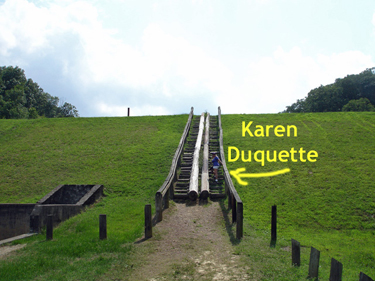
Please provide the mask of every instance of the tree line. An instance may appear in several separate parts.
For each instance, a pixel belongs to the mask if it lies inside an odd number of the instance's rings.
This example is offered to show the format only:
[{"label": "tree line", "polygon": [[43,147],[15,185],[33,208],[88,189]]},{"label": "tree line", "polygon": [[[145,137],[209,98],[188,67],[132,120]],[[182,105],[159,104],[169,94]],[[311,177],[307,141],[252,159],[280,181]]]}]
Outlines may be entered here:
[{"label": "tree line", "polygon": [[283,112],[291,113],[304,112],[326,112],[349,111],[375,111],[375,66],[374,68],[370,68],[358,74],[349,75],[344,78],[339,78],[335,80],[335,83],[324,86],[323,85],[310,91],[306,97],[302,99],[299,99],[294,103],[286,108]]},{"label": "tree line", "polygon": [[33,119],[41,117],[53,118],[56,117],[79,117],[78,111],[76,107],[66,102],[60,102],[59,98],[52,96],[44,91],[41,87],[31,79],[27,79],[25,75],[24,70],[18,67],[8,66],[0,67],[0,119]]}]

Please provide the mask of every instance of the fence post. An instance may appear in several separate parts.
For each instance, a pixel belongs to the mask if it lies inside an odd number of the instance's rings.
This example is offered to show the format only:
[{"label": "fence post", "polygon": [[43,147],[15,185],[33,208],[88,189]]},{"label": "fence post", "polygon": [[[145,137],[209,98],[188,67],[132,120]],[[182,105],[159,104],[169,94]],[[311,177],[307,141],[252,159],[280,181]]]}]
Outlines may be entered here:
[{"label": "fence post", "polygon": [[233,195],[233,193],[231,198],[232,204],[231,202],[232,206],[232,223],[236,222],[237,220],[237,202]]},{"label": "fence post", "polygon": [[168,190],[164,197],[164,209],[168,209],[169,207],[169,190]]},{"label": "fence post", "polygon": [[237,205],[237,214],[236,231],[236,237],[237,239],[241,239],[243,236],[243,204],[242,202],[238,202]]},{"label": "fence post", "polygon": [[157,192],[155,197],[156,221],[158,222],[162,221],[163,202],[161,201],[163,200],[162,195],[160,192]]},{"label": "fence post", "polygon": [[319,263],[320,255],[320,251],[319,251],[313,247],[311,247],[310,258],[309,267],[309,271],[308,278],[315,278],[316,280],[318,279]]},{"label": "fence post", "polygon": [[151,206],[152,205],[149,204],[145,205],[144,214],[145,212],[145,238],[147,239],[152,237],[152,217]]},{"label": "fence post", "polygon": [[107,238],[107,232],[106,219],[106,215],[104,214],[100,214],[99,217],[99,236],[100,240],[108,239]]},{"label": "fence post", "polygon": [[232,195],[230,191],[228,191],[228,210],[232,209]]},{"label": "fence post", "polygon": [[277,239],[277,209],[276,205],[273,205],[272,208],[271,229],[271,247],[275,247]]},{"label": "fence post", "polygon": [[361,272],[360,271],[359,280],[360,281],[373,281],[373,279],[372,279],[368,276],[365,274]]},{"label": "fence post", "polygon": [[300,242],[296,241],[297,240],[292,239],[292,265],[295,266],[300,266]]},{"label": "fence post", "polygon": [[47,216],[46,234],[46,240],[52,240],[53,238],[53,214],[52,216],[51,214]]},{"label": "fence post", "polygon": [[330,279],[328,280],[333,281],[341,281],[342,279],[342,275],[343,267],[342,263],[341,263],[333,258],[332,257],[331,262]]}]

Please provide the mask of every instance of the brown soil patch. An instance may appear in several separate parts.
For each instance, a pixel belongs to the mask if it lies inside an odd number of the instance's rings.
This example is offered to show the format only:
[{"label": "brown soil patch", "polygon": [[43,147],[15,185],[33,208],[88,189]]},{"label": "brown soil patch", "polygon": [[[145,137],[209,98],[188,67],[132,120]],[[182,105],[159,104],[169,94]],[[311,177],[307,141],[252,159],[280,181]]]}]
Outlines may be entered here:
[{"label": "brown soil patch", "polygon": [[8,246],[1,246],[0,249],[0,260],[3,259],[4,259],[12,252],[20,249],[26,246],[26,244],[18,244],[20,245]]},{"label": "brown soil patch", "polygon": [[163,221],[157,224],[153,229],[153,238],[137,242],[135,248],[136,262],[128,280],[148,280],[152,281],[161,280],[249,280],[249,276],[247,273],[248,268],[242,261],[240,256],[233,253],[235,251],[225,230],[225,225],[222,212],[218,202],[211,202],[206,205],[195,205],[189,206],[184,203],[176,203],[171,205],[171,207],[163,212]]}]

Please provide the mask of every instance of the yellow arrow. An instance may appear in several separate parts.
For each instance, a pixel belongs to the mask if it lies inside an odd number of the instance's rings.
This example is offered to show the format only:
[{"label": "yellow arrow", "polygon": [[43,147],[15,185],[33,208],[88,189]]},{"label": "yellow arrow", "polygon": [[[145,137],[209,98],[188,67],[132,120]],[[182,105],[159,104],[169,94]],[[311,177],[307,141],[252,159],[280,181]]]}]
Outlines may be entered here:
[{"label": "yellow arrow", "polygon": [[249,184],[241,179],[242,178],[252,178],[265,177],[269,177],[278,175],[290,172],[290,169],[288,168],[276,171],[263,173],[252,173],[240,174],[241,172],[245,172],[246,168],[238,168],[238,169],[234,171],[230,171],[230,174],[237,180],[239,184],[243,185],[247,185]]}]

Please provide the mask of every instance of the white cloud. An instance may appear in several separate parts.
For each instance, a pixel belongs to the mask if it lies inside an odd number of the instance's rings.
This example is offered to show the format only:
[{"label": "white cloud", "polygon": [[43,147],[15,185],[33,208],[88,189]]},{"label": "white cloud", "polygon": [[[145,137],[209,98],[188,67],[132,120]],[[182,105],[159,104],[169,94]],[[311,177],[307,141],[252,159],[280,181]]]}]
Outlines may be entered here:
[{"label": "white cloud", "polygon": [[335,79],[351,74],[358,73],[373,65],[372,57],[357,51],[351,51],[337,54],[310,56],[304,56],[300,48],[296,47],[292,48],[289,52],[278,47],[272,56],[265,57],[249,65],[247,76],[244,80],[242,85],[232,91],[230,97],[222,95],[218,99],[217,103],[225,105],[226,112],[260,113],[277,112],[284,110],[286,106],[292,104],[298,99],[304,98],[310,90],[321,85],[334,83]]},{"label": "white cloud", "polygon": [[[147,22],[143,31],[130,41],[125,37],[115,36],[116,30],[107,29],[102,24],[99,11],[92,3],[85,1],[42,1],[45,5],[34,4],[25,0],[7,0],[0,7],[0,58],[3,62],[23,60],[25,64],[18,65],[22,68],[29,63],[44,64],[44,71],[57,73],[54,77],[64,76],[64,83],[68,83],[74,91],[63,95],[79,96],[81,116],[90,116],[105,115],[110,116],[127,114],[127,108],[131,106],[133,115],[166,114],[186,112],[193,106],[204,110],[221,106],[224,113],[254,113],[279,112],[298,99],[305,97],[310,90],[322,84],[333,83],[335,79],[353,73],[357,73],[373,65],[372,57],[357,51],[350,51],[334,54],[305,55],[299,46],[286,50],[282,47],[276,48],[272,54],[261,58],[245,67],[227,66],[221,56],[219,45],[215,56],[209,53],[197,42],[192,43],[180,34],[176,35],[168,32],[160,25],[152,22]],[[234,60],[241,60],[233,53]],[[246,69],[244,74],[238,69]],[[372,21],[375,26],[375,13]]]}]

